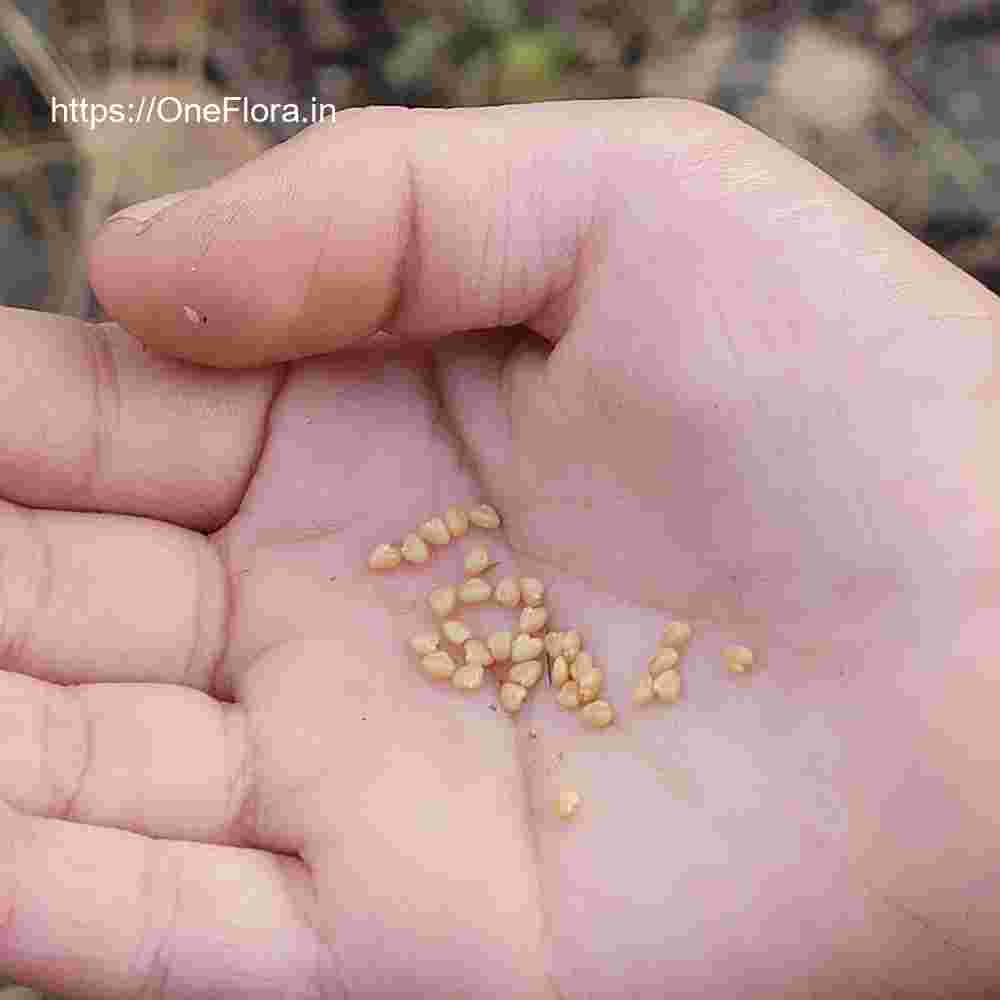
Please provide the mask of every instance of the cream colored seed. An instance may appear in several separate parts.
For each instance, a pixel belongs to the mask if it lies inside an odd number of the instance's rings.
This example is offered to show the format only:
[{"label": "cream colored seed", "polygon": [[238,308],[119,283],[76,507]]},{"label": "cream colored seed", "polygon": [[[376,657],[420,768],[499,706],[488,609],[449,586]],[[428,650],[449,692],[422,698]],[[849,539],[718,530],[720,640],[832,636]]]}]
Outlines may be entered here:
[{"label": "cream colored seed", "polygon": [[569,819],[575,814],[582,801],[581,797],[578,792],[572,789],[564,789],[560,793],[556,806],[558,815],[563,819]]},{"label": "cream colored seed", "polygon": [[457,603],[457,588],[453,586],[446,586],[433,589],[429,594],[428,601],[432,610],[437,617],[446,618],[454,611]]},{"label": "cream colored seed", "polygon": [[592,667],[585,671],[578,673],[576,678],[579,691],[580,701],[584,704],[594,701],[600,693],[603,682],[603,673],[598,667]]},{"label": "cream colored seed", "polygon": [[679,700],[681,688],[681,676],[676,670],[666,670],[653,680],[653,687],[656,697],[667,703],[674,703]]},{"label": "cream colored seed", "polygon": [[499,698],[501,704],[505,711],[512,714],[518,712],[526,698],[528,693],[526,688],[519,684],[509,681],[502,684],[500,689]]},{"label": "cream colored seed", "polygon": [[519,623],[520,630],[525,633],[531,634],[536,633],[542,630],[546,624],[548,619],[548,611],[543,607],[527,607],[522,610]]},{"label": "cream colored seed", "polygon": [[449,506],[445,512],[444,519],[447,528],[452,537],[456,538],[464,536],[467,532],[469,527],[469,520],[467,514],[462,508],[455,506]]},{"label": "cream colored seed", "polygon": [[676,649],[669,647],[658,650],[650,659],[648,665],[648,672],[654,678],[660,676],[663,672],[674,669],[678,663],[679,659],[679,655]]},{"label": "cream colored seed", "polygon": [[369,568],[373,570],[384,570],[398,567],[402,560],[402,553],[399,546],[388,544],[379,544],[374,547],[369,556],[368,563]]},{"label": "cream colored seed", "polygon": [[566,658],[567,663],[572,663],[582,648],[582,639],[580,633],[576,630],[571,630],[563,633],[562,655]]},{"label": "cream colored seed", "polygon": [[491,652],[485,642],[479,639],[468,639],[465,643],[465,662],[469,664],[477,663],[485,667],[491,666],[495,661]]},{"label": "cream colored seed", "polygon": [[560,690],[570,679],[569,672],[569,666],[564,657],[560,655],[553,660],[551,668],[551,677],[553,685]]},{"label": "cream colored seed", "polygon": [[567,709],[575,709],[580,705],[578,687],[575,681],[569,681],[562,685],[557,696],[557,701],[560,706]]},{"label": "cream colored seed", "polygon": [[520,587],[516,579],[512,577],[508,577],[501,580],[497,585],[495,594],[495,598],[498,604],[510,608],[517,607],[521,600],[521,596]]},{"label": "cream colored seed", "polygon": [[614,712],[611,705],[607,701],[596,700],[580,709],[579,716],[584,725],[593,728],[605,728],[614,720]]},{"label": "cream colored seed", "polygon": [[528,577],[523,577],[519,580],[522,599],[525,604],[531,607],[535,607],[539,606],[543,603],[545,591],[544,585],[539,579]]},{"label": "cream colored seed", "polygon": [[443,622],[441,629],[448,641],[457,645],[461,645],[471,638],[472,633],[464,623],[457,620],[451,619]]},{"label": "cream colored seed", "polygon": [[744,673],[753,665],[753,652],[748,647],[740,645],[733,645],[723,648],[722,655],[730,670],[737,673]]},{"label": "cream colored seed", "polygon": [[458,595],[461,602],[465,604],[478,604],[489,600],[493,592],[491,585],[480,578],[476,577],[465,581],[459,588]]},{"label": "cream colored seed", "polygon": [[497,528],[500,524],[500,518],[498,512],[491,506],[483,503],[472,508],[468,511],[469,522],[478,527],[489,529]]},{"label": "cream colored seed", "polygon": [[538,658],[544,648],[543,641],[538,637],[522,634],[518,634],[512,643],[512,660],[516,663]]},{"label": "cream colored seed", "polygon": [[483,665],[476,663],[468,663],[457,668],[451,679],[454,687],[464,690],[478,690],[482,685],[485,673]]},{"label": "cream colored seed", "polygon": [[496,661],[507,661],[511,658],[512,634],[510,631],[499,631],[491,634],[487,640],[487,645],[491,653]]},{"label": "cream colored seed", "polygon": [[545,649],[550,657],[555,658],[561,655],[562,647],[562,633],[555,631],[548,631],[544,637]]},{"label": "cream colored seed", "polygon": [[427,543],[416,533],[410,533],[404,538],[401,549],[403,558],[409,562],[416,564],[427,563],[430,553]]},{"label": "cream colored seed", "polygon": [[647,672],[642,675],[633,691],[632,699],[634,704],[638,706],[643,706],[647,705],[653,701],[655,697],[653,685],[653,677]]},{"label": "cream colored seed", "polygon": [[439,649],[440,641],[440,637],[436,631],[432,633],[423,633],[413,636],[410,640],[410,645],[414,652],[422,656],[435,652]]},{"label": "cream colored seed", "polygon": [[542,663],[538,660],[529,660],[515,663],[511,668],[508,675],[509,680],[519,684],[526,688],[532,688],[542,676]]},{"label": "cream colored seed", "polygon": [[592,669],[594,665],[592,655],[584,651],[580,651],[570,663],[569,669],[571,679],[578,680],[581,674]]},{"label": "cream colored seed", "polygon": [[686,623],[678,621],[672,621],[665,627],[659,643],[662,646],[678,648],[686,645],[692,635],[692,629],[690,625]]},{"label": "cream colored seed", "polygon": [[464,568],[466,576],[477,576],[485,570],[491,565],[491,561],[488,551],[485,547],[477,547],[468,551],[465,556],[464,563]]},{"label": "cream colored seed", "polygon": [[438,651],[423,657],[421,663],[424,670],[427,674],[436,679],[448,679],[455,673],[456,665],[450,654],[444,651]]},{"label": "cream colored seed", "polygon": [[435,517],[423,523],[418,529],[418,534],[426,541],[434,545],[440,546],[448,544],[451,540],[451,536],[445,523],[440,517]]}]

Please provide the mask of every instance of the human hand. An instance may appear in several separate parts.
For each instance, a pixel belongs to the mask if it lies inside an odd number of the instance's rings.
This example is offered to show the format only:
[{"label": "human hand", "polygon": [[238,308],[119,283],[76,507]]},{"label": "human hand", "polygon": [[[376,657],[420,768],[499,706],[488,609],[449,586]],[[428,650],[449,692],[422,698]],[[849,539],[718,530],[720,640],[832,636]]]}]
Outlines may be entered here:
[{"label": "human hand", "polygon": [[[488,996],[563,997],[952,995],[995,987],[997,678],[990,654],[998,620],[993,551],[998,495],[991,473],[994,296],[816,170],[732,118],[691,103],[636,101],[439,112],[372,110],[341,115],[137,225],[134,210],[106,227],[93,253],[93,283],[109,311],[148,346],[226,371],[147,354],[118,329],[8,312],[9,413],[4,421],[6,773],[5,971],[27,982],[84,996]],[[365,555],[450,504],[483,498],[503,512],[502,534],[482,537],[509,570],[543,577],[556,628],[578,626],[606,674],[616,725],[590,733],[538,688],[515,721],[420,675],[405,642],[426,620],[425,591],[459,576],[464,539],[435,554],[429,566],[372,576]],[[694,623],[680,704],[633,709],[628,693],[669,617]],[[727,677],[718,652],[730,640],[753,646],[761,668],[746,678]],[[562,783],[580,789],[584,805],[567,825],[550,808]]]}]

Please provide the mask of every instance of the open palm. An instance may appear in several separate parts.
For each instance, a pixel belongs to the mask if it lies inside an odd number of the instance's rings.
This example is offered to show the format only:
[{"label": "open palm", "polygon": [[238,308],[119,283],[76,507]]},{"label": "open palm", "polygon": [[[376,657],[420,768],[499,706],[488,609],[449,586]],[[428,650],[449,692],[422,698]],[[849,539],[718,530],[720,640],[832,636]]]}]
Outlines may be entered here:
[{"label": "open palm", "polygon": [[[996,488],[984,469],[990,426],[992,297],[803,163],[732,121],[695,105],[637,102],[583,113],[575,106],[416,116],[384,111],[344,118],[343,133],[311,132],[214,188],[192,194],[134,233],[112,223],[95,253],[95,283],[114,313],[147,342],[210,364],[256,363],[255,370],[215,370],[147,353],[123,331],[14,312],[5,315],[8,385],[3,464],[4,642],[5,972],[77,996],[871,996],[988,993],[999,918],[994,712],[999,679],[988,658],[997,624]],[[556,628],[578,627],[605,674],[617,724],[589,732],[540,685],[516,720],[503,715],[489,689],[465,696],[420,674],[405,641],[428,622],[427,590],[459,578],[468,537],[436,552],[428,565],[372,575],[365,555],[451,504],[483,499],[503,512],[501,531],[476,533],[508,571],[542,577]],[[694,624],[680,705],[632,708],[629,693],[666,620],[677,615]],[[410,157],[408,226],[401,226],[392,175],[368,205],[362,178],[404,144]],[[727,677],[718,652],[730,640],[753,645],[761,668],[749,677]],[[263,233],[287,249],[271,281],[248,282],[241,261],[270,273]],[[558,820],[551,803],[566,784],[584,797],[572,823]],[[306,360],[266,363],[334,349],[381,325],[393,336]],[[483,632],[511,615],[495,607],[466,616]],[[198,329],[177,321],[179,302],[206,318]],[[316,161],[336,164],[340,204]],[[362,233],[372,242],[365,253],[337,240]]]}]

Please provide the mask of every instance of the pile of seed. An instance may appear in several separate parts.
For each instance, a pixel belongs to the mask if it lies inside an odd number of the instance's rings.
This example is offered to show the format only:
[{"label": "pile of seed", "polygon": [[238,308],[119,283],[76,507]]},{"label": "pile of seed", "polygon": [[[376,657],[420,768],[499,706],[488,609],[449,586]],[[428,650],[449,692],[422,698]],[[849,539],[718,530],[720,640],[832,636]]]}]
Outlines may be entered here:
[{"label": "pile of seed", "polygon": [[500,523],[499,515],[493,507],[483,504],[468,510],[455,506],[450,506],[442,517],[434,517],[420,525],[414,532],[409,533],[398,543],[376,545],[369,556],[368,565],[371,570],[386,570],[398,567],[404,560],[412,564],[423,564],[429,561],[431,550],[429,546],[440,547],[446,545],[454,538],[462,537],[468,532],[470,524],[486,529],[497,528]]},{"label": "pile of seed", "polygon": [[655,699],[671,704],[675,703],[679,700],[681,691],[681,677],[679,669],[681,658],[692,636],[692,629],[686,622],[672,621],[666,627],[660,639],[656,650],[647,663],[647,670],[641,675],[633,692],[633,702],[638,706],[648,705]]}]

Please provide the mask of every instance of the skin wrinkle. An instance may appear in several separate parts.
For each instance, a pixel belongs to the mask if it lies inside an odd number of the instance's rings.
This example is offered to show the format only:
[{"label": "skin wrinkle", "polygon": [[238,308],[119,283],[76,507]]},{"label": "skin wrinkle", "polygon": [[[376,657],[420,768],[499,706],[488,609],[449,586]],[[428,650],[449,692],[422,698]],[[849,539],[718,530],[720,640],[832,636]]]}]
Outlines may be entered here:
[{"label": "skin wrinkle", "polygon": [[57,817],[66,821],[75,821],[76,806],[84,788],[87,777],[93,765],[94,751],[94,722],[92,713],[88,711],[83,699],[82,687],[71,685],[60,690],[75,702],[81,719],[84,736],[84,750],[82,763],[79,772],[63,807]]},{"label": "skin wrinkle", "polygon": [[36,596],[33,608],[23,625],[18,636],[10,642],[9,651],[10,666],[25,666],[36,619],[42,610],[50,605],[54,589],[54,563],[51,543],[40,519],[32,509],[14,507],[15,511],[22,516],[30,533],[35,539],[42,557],[42,569],[36,584]]},{"label": "skin wrinkle", "polygon": [[155,873],[164,859],[168,862],[166,870],[170,873],[173,890],[170,894],[171,904],[167,909],[168,919],[164,922],[157,942],[146,969],[140,976],[140,986],[135,1000],[160,1000],[167,997],[167,985],[170,973],[169,944],[175,932],[180,903],[182,861],[172,842],[146,838],[146,853],[149,860],[143,874],[143,889],[148,901],[145,929],[138,946],[140,951],[154,924],[153,914],[165,911],[156,906],[157,900]]},{"label": "skin wrinkle", "polygon": [[121,394],[120,377],[114,347],[104,326],[95,326],[90,337],[83,337],[93,378],[93,440],[87,470],[82,484],[83,490],[92,501],[97,494],[96,485],[100,483],[106,470],[106,463],[113,431],[120,421],[121,413]]},{"label": "skin wrinkle", "polygon": [[401,235],[398,258],[393,265],[390,287],[396,291],[394,299],[387,306],[384,317],[374,324],[373,333],[382,328],[392,333],[400,315],[404,314],[411,295],[410,289],[420,272],[420,229],[419,210],[420,200],[417,194],[419,183],[413,150],[404,144],[400,150],[405,178],[405,184],[399,208],[399,231]]}]

